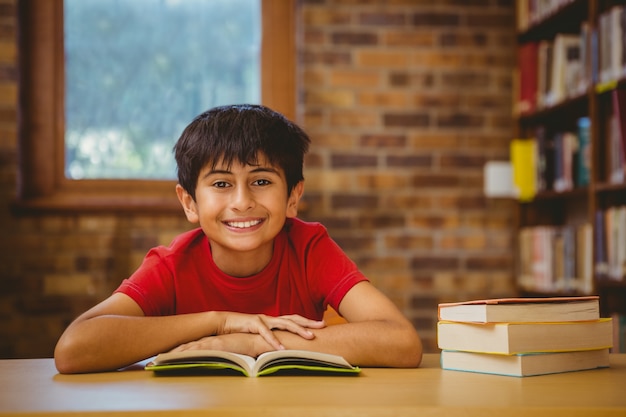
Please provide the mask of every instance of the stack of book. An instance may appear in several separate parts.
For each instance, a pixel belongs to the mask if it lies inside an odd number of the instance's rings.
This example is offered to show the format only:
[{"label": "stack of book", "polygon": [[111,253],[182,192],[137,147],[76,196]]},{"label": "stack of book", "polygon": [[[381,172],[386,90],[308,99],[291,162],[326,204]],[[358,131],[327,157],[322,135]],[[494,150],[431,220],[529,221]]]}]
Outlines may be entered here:
[{"label": "stack of book", "polygon": [[580,297],[528,298],[495,299],[439,304],[439,315],[437,339],[441,354],[442,369],[515,376],[520,377],[609,367],[609,349],[612,345],[613,330],[610,318],[600,318],[598,296]]}]

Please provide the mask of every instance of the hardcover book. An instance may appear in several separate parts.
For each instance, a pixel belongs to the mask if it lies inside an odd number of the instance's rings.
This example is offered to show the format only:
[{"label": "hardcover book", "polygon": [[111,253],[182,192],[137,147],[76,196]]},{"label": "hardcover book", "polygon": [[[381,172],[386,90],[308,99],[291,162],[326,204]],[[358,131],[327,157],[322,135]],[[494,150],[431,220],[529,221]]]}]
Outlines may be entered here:
[{"label": "hardcover book", "polygon": [[465,323],[442,321],[438,322],[438,332],[437,336],[439,348],[445,350],[457,350],[486,353],[509,354],[602,349],[612,347],[612,325],[610,317],[593,321],[556,322],[548,323]]},{"label": "hardcover book", "polygon": [[262,376],[287,371],[296,371],[301,373],[348,374],[357,375],[360,371],[359,367],[353,366],[340,356],[324,353],[299,350],[289,350],[273,351],[262,354],[256,359],[250,356],[229,352],[213,350],[187,350],[189,351],[161,353],[154,360],[146,365],[145,369],[159,374],[204,373],[231,371],[250,377]]},{"label": "hardcover book", "polygon": [[529,42],[524,44],[520,45],[518,52],[518,61],[519,71],[517,113],[521,114],[530,114],[536,111],[537,107],[538,71],[538,42]]},{"label": "hardcover book", "polygon": [[595,320],[600,318],[598,296],[582,296],[578,297],[521,298],[509,298],[478,300],[453,303],[441,303],[438,307],[439,320],[486,323],[493,322],[553,322]]},{"label": "hardcover book", "polygon": [[522,377],[577,371],[609,367],[609,349],[600,349],[598,350],[591,350],[568,352],[540,353],[528,354],[502,355],[446,350],[441,353],[441,365],[442,369]]},{"label": "hardcover book", "polygon": [[512,166],[514,188],[517,196],[520,201],[531,201],[534,197],[537,191],[537,187],[536,178],[538,153],[536,140],[530,139],[514,138],[510,144],[510,158]]}]

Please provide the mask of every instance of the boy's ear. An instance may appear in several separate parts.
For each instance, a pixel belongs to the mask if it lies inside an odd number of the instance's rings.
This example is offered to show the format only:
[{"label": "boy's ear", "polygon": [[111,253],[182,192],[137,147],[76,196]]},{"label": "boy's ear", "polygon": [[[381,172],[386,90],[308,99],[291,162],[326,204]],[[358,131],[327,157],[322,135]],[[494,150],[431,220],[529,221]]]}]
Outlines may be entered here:
[{"label": "boy's ear", "polygon": [[301,198],[303,194],[304,188],[304,181],[300,181],[294,186],[288,199],[287,205],[287,209],[286,214],[287,218],[292,218],[297,216],[298,210],[298,205]]},{"label": "boy's ear", "polygon": [[193,223],[197,223],[199,220],[198,212],[196,203],[191,195],[178,183],[176,186],[176,192],[179,200],[184,210],[186,216],[189,222]]}]

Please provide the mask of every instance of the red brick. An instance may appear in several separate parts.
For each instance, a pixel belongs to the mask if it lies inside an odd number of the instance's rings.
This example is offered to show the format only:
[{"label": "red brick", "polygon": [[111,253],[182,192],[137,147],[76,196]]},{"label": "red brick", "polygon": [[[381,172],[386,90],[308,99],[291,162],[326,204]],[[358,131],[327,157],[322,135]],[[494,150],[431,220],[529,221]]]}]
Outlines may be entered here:
[{"label": "red brick", "polygon": [[337,209],[348,208],[352,208],[361,209],[366,206],[369,210],[374,209],[378,206],[379,199],[377,196],[367,195],[360,195],[341,194],[337,195],[332,195],[332,208]]},{"label": "red brick", "polygon": [[365,134],[360,138],[360,142],[361,146],[367,147],[384,148],[400,148],[405,147],[407,142],[407,138],[405,135],[383,134]]},{"label": "red brick", "polygon": [[387,157],[387,166],[392,167],[418,167],[423,168],[432,167],[433,163],[433,159],[431,155],[427,154],[423,154],[419,155],[391,155]]},{"label": "red brick", "polygon": [[408,187],[410,184],[410,178],[406,175],[401,175],[397,173],[391,172],[390,173],[380,174],[361,174],[356,179],[356,185],[355,190],[364,191],[368,190],[372,191],[381,190],[379,191],[395,190]]},{"label": "red brick", "polygon": [[365,46],[377,45],[379,41],[378,37],[375,33],[367,32],[353,33],[355,32],[336,32],[331,35],[331,40],[333,44],[338,45]]},{"label": "red brick", "polygon": [[407,114],[391,113],[383,114],[384,122],[385,127],[428,127],[430,123],[430,116],[426,113],[415,113]]},{"label": "red brick", "polygon": [[432,236],[410,235],[405,234],[400,236],[385,236],[385,247],[392,249],[408,250],[423,249],[434,249],[434,244]]},{"label": "red brick", "polygon": [[488,159],[483,155],[475,155],[464,153],[466,154],[445,154],[441,156],[440,161],[440,165],[445,168],[477,169],[482,169]]},{"label": "red brick", "polygon": [[457,270],[460,266],[460,259],[457,257],[433,256],[415,256],[412,260],[412,267],[417,270],[425,269],[444,270]]},{"label": "red brick", "polygon": [[445,128],[474,128],[481,127],[485,125],[485,117],[481,115],[477,115],[465,113],[452,113],[450,114],[443,114],[438,116],[436,122],[438,127]]},{"label": "red brick", "polygon": [[422,27],[445,26],[458,26],[461,22],[461,18],[457,13],[443,12],[426,12],[422,13],[416,13],[413,15],[411,20],[413,25]]},{"label": "red brick", "polygon": [[483,47],[487,46],[488,42],[488,37],[485,32],[466,33],[450,32],[446,32],[441,34],[439,42],[441,46],[448,47],[456,47],[460,46],[467,47]]},{"label": "red brick", "polygon": [[387,26],[403,26],[407,20],[407,16],[403,13],[375,12],[369,12],[367,13],[360,13],[358,17],[358,22],[364,25]]},{"label": "red brick", "polygon": [[357,223],[357,227],[363,230],[372,229],[377,229],[395,227],[401,227],[405,226],[405,219],[403,215],[388,215],[383,214],[379,215],[366,215],[359,217]]},{"label": "red brick", "polygon": [[377,156],[373,155],[345,154],[333,154],[331,157],[331,166],[334,168],[342,168],[365,167],[377,167]]},{"label": "red brick", "polygon": [[400,30],[393,30],[387,31],[384,37],[384,43],[391,46],[424,47],[433,47],[436,43],[436,34],[432,31],[412,31],[404,29]]}]

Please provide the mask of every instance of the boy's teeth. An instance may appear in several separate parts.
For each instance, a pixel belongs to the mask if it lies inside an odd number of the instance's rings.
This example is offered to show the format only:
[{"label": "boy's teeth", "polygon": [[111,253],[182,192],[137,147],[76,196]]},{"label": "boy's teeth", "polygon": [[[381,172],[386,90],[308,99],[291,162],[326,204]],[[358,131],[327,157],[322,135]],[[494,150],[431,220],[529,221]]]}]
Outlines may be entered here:
[{"label": "boy's teeth", "polygon": [[237,228],[248,228],[257,224],[260,223],[260,220],[254,220],[256,221],[236,222],[231,222],[230,221],[229,226]]}]

